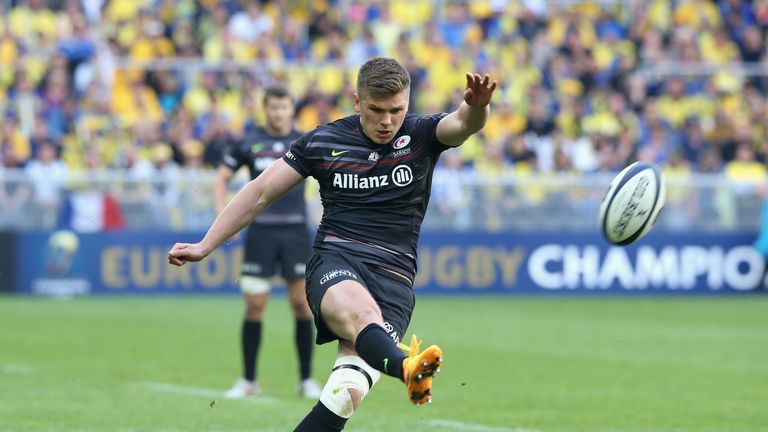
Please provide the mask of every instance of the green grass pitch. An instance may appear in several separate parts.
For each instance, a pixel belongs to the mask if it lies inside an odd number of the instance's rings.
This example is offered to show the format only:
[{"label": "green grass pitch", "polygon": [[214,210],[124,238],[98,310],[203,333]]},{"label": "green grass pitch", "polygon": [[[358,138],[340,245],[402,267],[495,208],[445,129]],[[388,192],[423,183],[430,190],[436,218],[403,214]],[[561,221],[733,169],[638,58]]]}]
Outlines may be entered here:
[{"label": "green grass pitch", "polygon": [[[768,431],[768,298],[760,296],[733,298],[606,298],[436,297],[420,296],[411,328],[428,344],[437,343],[445,350],[445,365],[434,386],[434,403],[428,406],[410,406],[402,384],[384,376],[348,424],[348,431],[610,432]],[[293,327],[285,298],[274,297],[268,307],[259,373],[265,397],[226,401],[220,394],[239,375],[239,332],[242,304],[238,297],[81,298],[63,301],[36,298],[0,297],[0,431],[290,431],[315,402],[296,397],[297,366],[292,338]],[[327,344],[315,350],[315,376],[324,382],[335,351]]]}]

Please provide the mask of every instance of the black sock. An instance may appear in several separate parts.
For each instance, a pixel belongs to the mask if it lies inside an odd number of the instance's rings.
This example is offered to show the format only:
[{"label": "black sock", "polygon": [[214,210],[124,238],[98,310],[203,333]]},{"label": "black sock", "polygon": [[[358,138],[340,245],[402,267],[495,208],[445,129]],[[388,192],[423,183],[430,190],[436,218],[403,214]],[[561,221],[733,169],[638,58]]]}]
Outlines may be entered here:
[{"label": "black sock", "polygon": [[337,415],[332,412],[320,402],[318,401],[314,407],[294,430],[294,432],[337,432],[343,430],[347,420],[344,418]]},{"label": "black sock", "polygon": [[243,322],[241,334],[241,339],[244,373],[244,378],[250,381],[254,381],[256,376],[256,367],[257,359],[260,343],[262,326],[261,321],[246,321]]},{"label": "black sock", "polygon": [[396,345],[396,344],[380,325],[373,323],[363,329],[357,336],[355,344],[355,348],[359,355],[364,360],[372,367],[386,374],[402,380],[403,378],[402,362],[407,357]]},{"label": "black sock", "polygon": [[311,372],[311,366],[313,342],[313,323],[311,319],[299,320],[297,318],[295,329],[295,340],[298,353],[300,370],[300,376],[302,380],[309,379]]}]

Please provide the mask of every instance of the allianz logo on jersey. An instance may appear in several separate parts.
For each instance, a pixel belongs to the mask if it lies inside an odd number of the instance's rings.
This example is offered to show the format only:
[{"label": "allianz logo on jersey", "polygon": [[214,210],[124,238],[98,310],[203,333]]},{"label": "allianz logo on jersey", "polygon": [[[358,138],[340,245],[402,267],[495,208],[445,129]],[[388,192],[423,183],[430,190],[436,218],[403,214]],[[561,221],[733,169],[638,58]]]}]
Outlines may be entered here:
[{"label": "allianz logo on jersey", "polygon": [[401,187],[409,185],[413,180],[413,174],[411,168],[406,165],[397,165],[389,175],[367,176],[361,176],[357,174],[343,173],[334,172],[333,186],[342,189],[372,189],[389,186],[390,182],[396,186]]}]

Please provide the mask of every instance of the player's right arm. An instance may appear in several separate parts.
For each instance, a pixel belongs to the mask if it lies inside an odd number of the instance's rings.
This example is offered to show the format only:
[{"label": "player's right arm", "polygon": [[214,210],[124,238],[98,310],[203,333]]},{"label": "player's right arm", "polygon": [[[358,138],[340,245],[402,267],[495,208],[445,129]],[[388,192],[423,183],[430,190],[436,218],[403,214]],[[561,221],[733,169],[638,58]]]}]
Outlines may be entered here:
[{"label": "player's right arm", "polygon": [[168,254],[169,263],[180,266],[189,261],[195,262],[200,261],[256,218],[272,203],[305,178],[281,158],[275,162],[271,166],[255,179],[246,184],[224,208],[219,214],[201,242],[192,244],[182,243],[175,244]]}]

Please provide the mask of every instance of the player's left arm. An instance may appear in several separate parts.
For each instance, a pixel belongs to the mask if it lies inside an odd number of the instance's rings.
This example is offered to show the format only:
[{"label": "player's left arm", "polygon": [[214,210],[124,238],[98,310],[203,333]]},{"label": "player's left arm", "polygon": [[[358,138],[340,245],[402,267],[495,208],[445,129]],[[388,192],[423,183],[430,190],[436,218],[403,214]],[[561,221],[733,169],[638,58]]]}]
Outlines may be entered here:
[{"label": "player's left arm", "polygon": [[498,83],[494,81],[487,75],[466,73],[467,84],[464,94],[464,100],[456,110],[440,120],[436,130],[437,138],[442,144],[453,147],[459,146],[469,137],[483,128],[485,124],[490,111],[489,103]]}]

